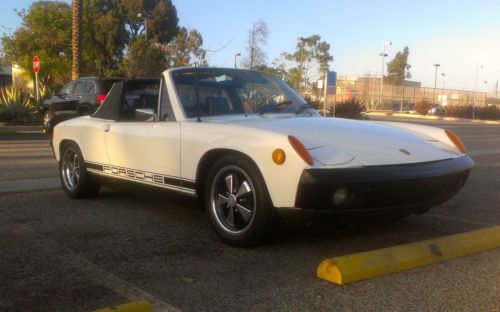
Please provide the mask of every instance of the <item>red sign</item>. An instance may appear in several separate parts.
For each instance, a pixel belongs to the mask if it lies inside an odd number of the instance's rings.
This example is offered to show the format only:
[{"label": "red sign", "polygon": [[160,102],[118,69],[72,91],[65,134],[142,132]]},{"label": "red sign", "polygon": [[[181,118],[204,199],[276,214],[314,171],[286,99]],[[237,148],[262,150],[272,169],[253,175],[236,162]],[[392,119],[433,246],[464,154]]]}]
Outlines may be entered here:
[{"label": "red sign", "polygon": [[39,60],[37,56],[34,56],[32,65],[34,73],[38,73],[40,68],[40,64]]}]

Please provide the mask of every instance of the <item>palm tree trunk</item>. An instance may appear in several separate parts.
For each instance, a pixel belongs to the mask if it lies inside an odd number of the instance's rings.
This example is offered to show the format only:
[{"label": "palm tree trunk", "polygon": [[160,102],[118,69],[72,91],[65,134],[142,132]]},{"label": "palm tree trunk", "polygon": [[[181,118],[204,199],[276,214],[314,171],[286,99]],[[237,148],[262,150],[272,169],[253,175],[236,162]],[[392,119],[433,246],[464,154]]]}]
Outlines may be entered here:
[{"label": "palm tree trunk", "polygon": [[80,74],[81,52],[81,42],[82,14],[82,0],[72,0],[72,43],[71,41],[72,47],[72,80],[79,78]]}]

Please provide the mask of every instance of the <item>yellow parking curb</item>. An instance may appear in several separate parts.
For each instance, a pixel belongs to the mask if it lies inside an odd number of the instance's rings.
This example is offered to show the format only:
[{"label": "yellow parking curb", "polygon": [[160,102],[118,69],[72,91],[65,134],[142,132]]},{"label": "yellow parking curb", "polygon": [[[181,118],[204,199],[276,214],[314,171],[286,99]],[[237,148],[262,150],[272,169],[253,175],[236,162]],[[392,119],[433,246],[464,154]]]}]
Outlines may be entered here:
[{"label": "yellow parking curb", "polygon": [[148,301],[144,300],[140,300],[142,301],[138,301],[125,304],[112,307],[96,310],[93,312],[152,312],[152,307],[151,305]]},{"label": "yellow parking curb", "polygon": [[500,226],[496,226],[479,230],[453,235],[402,245],[337,257],[323,260],[317,269],[317,277],[327,280],[339,285],[342,285],[365,279],[390,273],[397,272],[447,260],[485,250],[500,247]]}]

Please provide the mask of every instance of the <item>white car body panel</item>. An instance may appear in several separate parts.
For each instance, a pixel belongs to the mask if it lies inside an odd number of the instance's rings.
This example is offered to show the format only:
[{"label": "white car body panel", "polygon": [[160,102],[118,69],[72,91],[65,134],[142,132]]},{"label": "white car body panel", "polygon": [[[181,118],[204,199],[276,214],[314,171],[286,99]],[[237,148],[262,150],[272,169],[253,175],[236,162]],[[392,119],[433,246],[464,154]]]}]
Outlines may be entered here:
[{"label": "white car body panel", "polygon": [[[101,164],[142,171],[192,182],[196,181],[199,162],[206,153],[218,149],[233,150],[246,155],[257,165],[263,177],[275,207],[294,207],[300,176],[309,167],[298,155],[288,141],[288,135],[293,135],[303,143],[314,159],[314,168],[341,168],[420,163],[455,158],[462,155],[448,138],[442,129],[410,124],[357,121],[335,118],[311,117],[299,117],[289,114],[274,114],[228,115],[202,118],[201,122],[185,118],[183,109],[171,78],[171,70],[167,70],[164,75],[171,104],[177,121],[117,122],[89,117],[76,118],[64,122],[55,127],[53,137],[55,157],[59,161],[59,146],[64,139],[78,143],[86,162]],[[276,148],[284,149],[287,158],[284,164],[278,165],[273,162],[271,155]],[[194,194],[194,189],[181,187],[163,186],[168,188]],[[131,180],[126,173],[115,177]],[[104,131],[109,125],[109,132]],[[148,184],[155,183],[142,181]]]}]

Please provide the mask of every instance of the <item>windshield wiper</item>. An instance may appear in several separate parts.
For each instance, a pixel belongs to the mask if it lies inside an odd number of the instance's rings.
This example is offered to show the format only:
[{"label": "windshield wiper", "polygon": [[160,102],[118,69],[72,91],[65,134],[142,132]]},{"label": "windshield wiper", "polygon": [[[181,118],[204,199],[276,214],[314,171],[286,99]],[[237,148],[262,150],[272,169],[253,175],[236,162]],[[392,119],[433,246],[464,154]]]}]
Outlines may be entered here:
[{"label": "windshield wiper", "polygon": [[304,111],[304,110],[308,109],[313,108],[310,104],[306,103],[305,103],[301,105],[298,109],[295,114],[298,115]]},{"label": "windshield wiper", "polygon": [[290,106],[292,103],[293,102],[289,100],[285,100],[278,103],[267,104],[263,106],[258,109],[259,113],[259,115],[263,115],[264,113],[269,111],[273,109],[279,109]]}]

